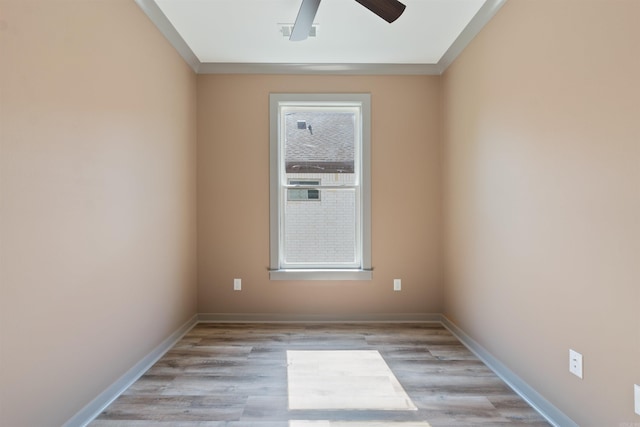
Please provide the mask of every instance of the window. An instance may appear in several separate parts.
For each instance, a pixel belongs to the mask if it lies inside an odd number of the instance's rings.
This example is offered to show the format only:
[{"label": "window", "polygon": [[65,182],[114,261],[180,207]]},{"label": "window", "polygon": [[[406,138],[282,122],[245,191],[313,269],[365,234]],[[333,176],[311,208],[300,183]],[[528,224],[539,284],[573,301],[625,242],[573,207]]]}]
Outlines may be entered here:
[{"label": "window", "polygon": [[270,278],[275,280],[371,280],[370,219],[370,96],[366,94],[270,94],[270,149]]}]

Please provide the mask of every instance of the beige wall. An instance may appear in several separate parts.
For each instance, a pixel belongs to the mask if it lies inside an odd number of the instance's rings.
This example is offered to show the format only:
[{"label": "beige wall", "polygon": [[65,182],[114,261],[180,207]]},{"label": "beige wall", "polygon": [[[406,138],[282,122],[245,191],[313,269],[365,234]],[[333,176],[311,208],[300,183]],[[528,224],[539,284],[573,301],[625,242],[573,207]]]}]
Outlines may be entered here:
[{"label": "beige wall", "polygon": [[[196,312],[206,313],[260,313],[339,315],[437,313],[441,311],[580,425],[618,425],[639,420],[632,410],[632,384],[640,382],[640,155],[640,60],[636,54],[640,5],[636,0],[510,0],[443,77],[405,76],[199,76],[195,76],[132,1],[0,1],[0,424],[15,427],[61,425]],[[373,282],[269,282],[268,94],[272,92],[371,92],[373,115]],[[585,354],[585,378],[581,381],[567,372],[569,347]],[[241,293],[231,290],[234,276],[244,279]],[[392,292],[392,279],[403,278],[403,292]],[[446,241],[441,242],[443,194]],[[196,258],[196,197],[198,201],[198,254]],[[196,195],[196,127],[198,148]],[[196,259],[199,289],[196,296]]]},{"label": "beige wall", "polygon": [[[445,314],[544,396],[582,426],[622,426],[640,422],[633,410],[633,383],[640,383],[640,58],[638,54],[640,4],[637,0],[510,0],[446,73],[444,80],[444,184],[446,226]],[[579,379],[568,372],[569,347],[584,355],[584,380]]]},{"label": "beige wall", "polygon": [[196,77],[132,0],[62,1],[0,1],[0,425],[10,427],[45,427],[61,425],[196,313],[195,245],[195,137]]},{"label": "beige wall", "polygon": [[[441,313],[440,168],[439,136],[440,120],[440,85],[438,77],[414,76],[395,77],[331,76],[288,76],[200,75],[198,79],[198,246],[199,313],[242,313],[319,314],[323,315]],[[372,99],[372,259],[375,280],[347,282],[307,282],[269,281],[267,268],[269,264],[269,144],[268,97],[270,92],[370,92]],[[234,292],[232,284],[235,277],[243,279],[243,291]],[[403,279],[403,291],[393,292],[393,278]]]}]

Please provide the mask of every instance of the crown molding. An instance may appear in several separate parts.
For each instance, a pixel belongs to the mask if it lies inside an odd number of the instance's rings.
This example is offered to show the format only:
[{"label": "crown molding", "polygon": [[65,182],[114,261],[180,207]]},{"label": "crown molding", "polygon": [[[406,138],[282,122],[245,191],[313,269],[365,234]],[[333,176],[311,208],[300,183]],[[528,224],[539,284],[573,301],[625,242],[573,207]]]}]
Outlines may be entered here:
[{"label": "crown molding", "polygon": [[168,19],[154,0],[134,0],[195,73],[200,74],[323,74],[346,75],[440,75],[449,67],[466,47],[506,2],[508,0],[487,0],[437,63],[433,64],[349,63],[227,63],[201,62]]},{"label": "crown molding", "polygon": [[437,65],[441,75],[450,66],[466,47],[479,33],[484,27],[495,15],[506,2],[508,0],[487,0],[448,49],[439,61]]},{"label": "crown molding", "polygon": [[197,73],[201,63],[197,57],[165,15],[154,0],[135,0],[136,3],[164,36],[176,50],[189,66]]},{"label": "crown molding", "polygon": [[198,74],[328,74],[351,75],[380,75],[387,74],[410,75],[431,75],[440,74],[437,64],[425,64],[353,63],[349,64],[345,63],[302,63],[298,64],[290,63],[202,63],[198,68]]}]

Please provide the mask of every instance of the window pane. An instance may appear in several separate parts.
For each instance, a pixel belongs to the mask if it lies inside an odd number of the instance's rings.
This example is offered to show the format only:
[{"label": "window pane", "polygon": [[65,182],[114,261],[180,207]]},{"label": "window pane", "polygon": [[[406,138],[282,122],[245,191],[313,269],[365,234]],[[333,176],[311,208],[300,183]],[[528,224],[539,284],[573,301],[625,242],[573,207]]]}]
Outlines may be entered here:
[{"label": "window pane", "polygon": [[[343,190],[315,189],[288,189],[288,195],[284,209],[284,254],[283,264],[290,266],[338,266],[359,267],[358,244],[357,191],[353,188]],[[284,169],[286,183],[307,185],[311,182],[324,186],[353,186],[356,182],[356,114],[353,108],[348,111],[333,107],[321,107],[303,108],[285,109]]]},{"label": "window pane", "polygon": [[317,107],[319,109],[307,110],[293,109],[285,111],[285,167],[286,173],[354,173],[355,145],[355,112],[331,111]]},{"label": "window pane", "polygon": [[357,225],[356,217],[357,213],[356,202],[357,193],[354,188],[342,190],[328,189],[320,190],[322,203],[313,203],[290,200],[286,202],[284,221],[284,263],[289,264],[303,264],[314,265],[327,264],[339,266],[345,264],[357,266]]}]

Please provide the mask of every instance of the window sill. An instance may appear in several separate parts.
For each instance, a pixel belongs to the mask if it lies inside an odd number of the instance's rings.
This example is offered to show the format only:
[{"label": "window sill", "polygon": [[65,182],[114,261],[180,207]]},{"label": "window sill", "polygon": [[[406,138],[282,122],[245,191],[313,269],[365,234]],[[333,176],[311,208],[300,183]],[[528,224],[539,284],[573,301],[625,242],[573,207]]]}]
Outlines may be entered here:
[{"label": "window sill", "polygon": [[279,270],[271,270],[269,273],[270,280],[293,280],[300,281],[323,280],[359,280],[363,281],[372,280],[372,270],[352,269],[337,269],[333,270],[325,269],[281,269]]}]

